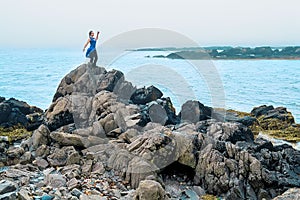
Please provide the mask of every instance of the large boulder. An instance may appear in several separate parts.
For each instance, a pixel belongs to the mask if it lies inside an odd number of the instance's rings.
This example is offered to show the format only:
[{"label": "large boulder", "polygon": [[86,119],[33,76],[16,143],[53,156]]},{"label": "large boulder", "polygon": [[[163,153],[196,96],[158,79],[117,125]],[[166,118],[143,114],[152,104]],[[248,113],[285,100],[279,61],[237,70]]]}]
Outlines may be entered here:
[{"label": "large boulder", "polygon": [[49,143],[50,137],[50,131],[47,126],[46,126],[42,124],[38,129],[33,132],[32,139],[32,147],[33,149],[37,149],[39,146],[43,145],[47,145]]},{"label": "large boulder", "polygon": [[55,149],[52,154],[50,154],[47,158],[48,163],[49,161],[50,166],[55,166],[53,167],[60,166],[75,164],[79,164],[80,158],[80,156],[73,146],[67,146],[60,149]]},{"label": "large boulder", "polygon": [[209,107],[205,106],[198,101],[194,101],[190,100],[188,101],[182,105],[181,112],[180,111],[181,122],[184,122],[195,123],[201,120],[203,120],[210,119],[212,114],[212,109]]},{"label": "large boulder", "polygon": [[[27,103],[13,98],[7,99],[9,100],[2,99],[2,101],[0,104],[0,126],[7,128],[18,125],[28,129],[33,130],[37,128],[42,122],[42,117],[43,110],[40,109],[36,107],[28,105]],[[32,120],[30,117],[34,115],[37,116],[35,120]]]},{"label": "large boulder", "polygon": [[50,136],[52,140],[53,140],[63,146],[70,146],[81,147],[85,147],[86,144],[88,139],[79,135],[66,133],[62,132],[51,132]]},{"label": "large boulder", "polygon": [[159,89],[154,86],[150,86],[146,88],[140,88],[135,91],[132,95],[130,99],[134,104],[141,104],[145,105],[145,104],[158,99],[162,97],[163,95],[163,94]]},{"label": "large boulder", "polygon": [[92,94],[90,95],[96,94],[97,86],[97,81],[98,81],[103,77],[105,73],[107,73],[105,69],[102,67],[94,67],[90,65],[86,64],[83,64],[78,67],[65,76],[61,81],[53,98],[53,102],[55,102],[58,98],[73,94],[74,93],[81,93]]},{"label": "large boulder", "polygon": [[139,186],[136,191],[135,199],[138,200],[151,200],[149,199],[156,200],[164,200],[168,199],[168,198],[165,191],[161,185],[157,182],[153,180],[144,180],[140,182]]}]

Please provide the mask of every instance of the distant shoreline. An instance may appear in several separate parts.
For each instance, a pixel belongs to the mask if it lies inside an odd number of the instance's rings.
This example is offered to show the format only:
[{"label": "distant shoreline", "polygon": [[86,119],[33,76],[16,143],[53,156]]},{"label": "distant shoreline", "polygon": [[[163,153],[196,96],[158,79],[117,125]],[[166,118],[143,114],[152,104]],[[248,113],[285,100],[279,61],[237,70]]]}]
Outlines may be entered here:
[{"label": "distant shoreline", "polygon": [[221,47],[215,46],[217,47],[191,47],[177,48],[173,47],[157,48],[146,48],[131,50],[132,51],[171,51],[167,56],[161,55],[157,55],[151,57],[155,58],[182,59],[193,60],[300,60],[300,46],[273,47],[268,46],[258,47],[237,47],[219,46]]}]

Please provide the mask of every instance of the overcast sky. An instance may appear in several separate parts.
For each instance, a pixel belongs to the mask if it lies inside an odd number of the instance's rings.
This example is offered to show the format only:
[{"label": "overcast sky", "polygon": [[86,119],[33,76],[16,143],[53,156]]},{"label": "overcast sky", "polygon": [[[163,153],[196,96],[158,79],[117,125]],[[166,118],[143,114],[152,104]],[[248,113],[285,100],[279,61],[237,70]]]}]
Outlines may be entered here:
[{"label": "overcast sky", "polygon": [[106,0],[91,0],[87,1],[67,0],[0,0],[0,45],[3,47],[7,46],[18,47],[82,47],[87,38],[87,34],[90,29],[101,31],[101,42],[106,40],[123,32],[141,28],[160,28],[172,30],[183,34],[199,43],[200,46],[219,45],[247,46],[264,45],[300,45],[300,2],[296,0],[194,0]]}]

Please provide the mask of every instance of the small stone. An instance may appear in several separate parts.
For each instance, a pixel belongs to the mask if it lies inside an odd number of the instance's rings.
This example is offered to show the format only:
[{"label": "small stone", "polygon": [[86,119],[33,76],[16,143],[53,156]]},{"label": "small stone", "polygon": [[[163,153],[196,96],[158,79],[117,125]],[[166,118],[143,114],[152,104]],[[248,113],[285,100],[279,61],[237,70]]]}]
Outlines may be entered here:
[{"label": "small stone", "polygon": [[7,193],[0,195],[0,200],[16,200],[17,198],[16,192],[9,192],[11,193]]},{"label": "small stone", "polygon": [[0,194],[3,194],[15,191],[17,188],[15,183],[11,181],[7,180],[1,180],[0,183]]},{"label": "small stone", "polygon": [[69,190],[71,190],[77,187],[78,187],[79,183],[77,179],[75,178],[73,178],[67,182],[67,186]]},{"label": "small stone", "polygon": [[31,197],[29,196],[29,192],[26,190],[25,189],[21,189],[18,193],[18,199],[21,200],[31,200]]},{"label": "small stone", "polygon": [[78,199],[82,193],[81,191],[76,188],[74,188],[71,192],[72,195],[77,197]]},{"label": "small stone", "polygon": [[62,175],[58,174],[49,174],[46,179],[47,184],[52,187],[54,188],[58,188],[61,187],[66,186],[66,181],[64,177]]},{"label": "small stone", "polygon": [[45,195],[43,196],[42,196],[41,200],[50,200],[54,199],[54,197],[49,195]]},{"label": "small stone", "polygon": [[41,158],[36,158],[36,161],[35,159],[34,164],[36,164],[40,169],[44,169],[49,166],[49,164],[45,159]]}]

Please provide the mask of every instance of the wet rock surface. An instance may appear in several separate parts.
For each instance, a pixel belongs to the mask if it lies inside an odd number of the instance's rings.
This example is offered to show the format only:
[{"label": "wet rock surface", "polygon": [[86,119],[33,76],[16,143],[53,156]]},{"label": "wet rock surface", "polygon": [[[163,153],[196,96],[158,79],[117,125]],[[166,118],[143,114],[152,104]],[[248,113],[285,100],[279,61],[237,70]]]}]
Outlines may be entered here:
[{"label": "wet rock surface", "polygon": [[[287,145],[274,146],[271,142],[262,138],[255,138],[252,131],[253,126],[265,127],[264,123],[270,128],[267,120],[275,120],[290,126],[295,126],[290,113],[283,108],[276,108],[265,106],[255,108],[249,116],[242,116],[232,113],[226,116],[224,112],[217,111],[196,101],[189,101],[184,104],[179,116],[177,115],[170,99],[163,97],[161,92],[154,86],[138,90],[125,81],[122,73],[115,70],[108,72],[103,68],[82,65],[64,77],[41,124],[34,131],[32,136],[14,145],[4,136],[0,138],[0,199],[158,199],[202,199],[204,194],[227,199],[264,199],[281,198],[297,197],[297,191],[300,186],[300,152]],[[132,92],[130,96],[120,94],[120,88],[127,88]],[[7,111],[5,105],[0,109]]]}]

